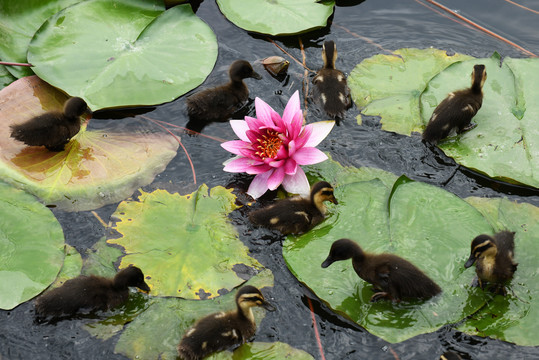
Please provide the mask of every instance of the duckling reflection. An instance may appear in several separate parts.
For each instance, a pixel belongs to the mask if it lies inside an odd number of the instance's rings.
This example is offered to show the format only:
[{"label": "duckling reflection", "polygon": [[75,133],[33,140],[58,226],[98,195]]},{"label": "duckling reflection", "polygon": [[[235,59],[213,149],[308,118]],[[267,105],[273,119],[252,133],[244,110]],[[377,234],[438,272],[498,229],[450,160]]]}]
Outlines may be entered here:
[{"label": "duckling reflection", "polygon": [[473,129],[477,124],[471,124],[471,120],[477,113],[482,105],[483,96],[482,87],[487,78],[486,70],[484,65],[475,65],[471,76],[472,80],[472,84],[470,88],[453,92],[448,95],[435,109],[423,134],[423,139],[432,144],[436,144],[442,139],[446,138],[452,130],[456,130],[458,134]]},{"label": "duckling reflection", "polygon": [[46,292],[37,298],[35,304],[36,314],[38,318],[53,317],[58,317],[64,315],[73,315],[80,312],[111,309],[124,303],[128,300],[129,292],[128,287],[136,287],[144,291],[150,291],[149,286],[145,283],[142,271],[138,267],[130,266],[119,271],[112,280],[110,279],[98,276],[85,276],[81,275],[73,279],[68,280],[61,286]]},{"label": "duckling reflection", "polygon": [[357,243],[349,239],[341,239],[333,242],[328,256],[321,266],[326,268],[336,261],[346,260],[351,258],[354,270],[360,278],[374,285],[375,294],[371,297],[371,301],[376,301],[382,298],[386,298],[390,300],[399,301],[406,298],[411,298],[428,299],[442,292],[439,286],[419,269],[408,261],[396,255],[387,253],[379,254],[372,254],[364,252]]},{"label": "duckling reflection", "polygon": [[81,123],[80,116],[86,113],[91,115],[91,111],[84,100],[78,97],[72,97],[65,102],[63,112],[52,111],[35,117],[22,124],[11,125],[11,137],[28,145],[33,146],[44,146],[51,151],[63,151],[65,146],[70,140],[74,136],[80,131]]},{"label": "duckling reflection", "polygon": [[310,198],[294,197],[277,201],[273,204],[261,209],[253,211],[249,215],[249,219],[253,224],[262,226],[267,228],[279,230],[283,235],[305,233],[324,220],[326,211],[325,201],[329,201],[335,204],[339,204],[334,195],[334,188],[327,182],[321,181],[313,185],[311,191]]},{"label": "duckling reflection", "polygon": [[256,333],[256,324],[251,308],[257,306],[263,307],[267,310],[274,312],[275,308],[265,300],[261,292],[254,286],[247,285],[241,288],[236,295],[235,299],[236,303],[236,309],[232,311],[215,313],[207,316],[199,320],[185,333],[178,346],[178,352],[181,359],[188,360],[199,360],[215,352],[226,349],[234,345],[243,343],[250,339]]}]

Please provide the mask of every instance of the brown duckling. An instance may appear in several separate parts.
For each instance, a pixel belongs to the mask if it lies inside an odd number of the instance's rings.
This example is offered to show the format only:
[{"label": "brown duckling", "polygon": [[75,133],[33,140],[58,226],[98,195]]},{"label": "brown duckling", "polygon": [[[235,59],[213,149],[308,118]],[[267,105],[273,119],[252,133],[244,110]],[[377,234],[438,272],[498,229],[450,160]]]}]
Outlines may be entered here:
[{"label": "brown duckling", "polygon": [[246,60],[237,60],[232,63],[229,69],[230,82],[224,85],[204,90],[197,93],[187,98],[187,108],[189,117],[191,122],[200,121],[204,123],[227,120],[239,109],[248,98],[249,91],[242,79],[249,78],[261,79],[261,76],[253,70],[252,66]]},{"label": "brown duckling", "polygon": [[334,196],[334,189],[328,182],[320,181],[313,185],[309,199],[298,197],[294,197],[277,201],[273,204],[261,209],[255,210],[249,214],[250,221],[254,224],[269,228],[279,230],[283,235],[292,234],[305,233],[324,220],[326,211],[325,201],[329,201],[335,204],[339,204],[337,200]]},{"label": "brown duckling", "polygon": [[351,98],[345,75],[339,70],[335,69],[335,64],[337,57],[337,49],[333,41],[326,41],[323,45],[322,56],[324,63],[323,68],[319,70],[313,80],[314,87],[313,94],[315,101],[322,106],[327,114],[332,118],[342,118],[345,112],[351,105]]},{"label": "brown duckling", "polygon": [[50,290],[38,297],[35,304],[36,314],[40,317],[45,317],[49,316],[56,317],[64,315],[73,315],[79,312],[99,310],[107,310],[118,306],[127,301],[129,293],[128,287],[136,287],[144,291],[150,291],[149,286],[145,283],[142,271],[138,267],[130,266],[119,271],[113,279],[96,276],[85,276],[81,275],[73,279],[68,280],[60,287]]},{"label": "brown duckling", "polygon": [[354,270],[360,278],[374,285],[374,290],[378,291],[371,297],[371,301],[376,301],[384,297],[395,301],[399,301],[405,298],[413,298],[428,299],[442,292],[439,286],[419,269],[408,261],[396,255],[387,253],[379,254],[373,254],[365,253],[357,243],[349,239],[340,239],[333,243],[328,256],[321,266],[326,268],[336,261],[346,260],[351,258]]},{"label": "brown duckling", "polygon": [[481,108],[483,96],[482,87],[487,78],[486,70],[484,65],[475,65],[471,76],[472,80],[472,84],[470,88],[449,93],[449,94],[435,109],[423,134],[423,140],[435,144],[449,135],[452,130],[456,130],[457,134],[473,129],[477,124],[471,124],[471,120]]},{"label": "brown duckling", "polygon": [[181,359],[188,360],[197,360],[202,359],[212,353],[226,349],[234,345],[243,343],[250,339],[255,333],[256,329],[256,323],[251,308],[257,306],[263,307],[267,310],[274,312],[275,308],[265,300],[261,292],[254,286],[247,285],[241,288],[236,295],[236,301],[237,309],[232,311],[215,313],[207,316],[199,320],[185,333],[178,346],[178,352]]},{"label": "brown duckling", "polygon": [[506,231],[502,231],[492,236],[483,234],[474,238],[471,244],[471,253],[464,267],[469,268],[476,262],[476,271],[477,277],[472,285],[484,288],[484,282],[495,283],[494,292],[505,295],[506,293],[504,285],[512,278],[518,264],[514,260],[514,232]]},{"label": "brown duckling", "polygon": [[65,102],[63,112],[53,111],[34,117],[24,123],[15,125],[11,125],[11,137],[24,143],[31,146],[44,146],[51,151],[63,151],[65,144],[80,131],[81,123],[80,116],[84,114],[92,115],[92,113],[84,100],[78,97],[71,97]]}]

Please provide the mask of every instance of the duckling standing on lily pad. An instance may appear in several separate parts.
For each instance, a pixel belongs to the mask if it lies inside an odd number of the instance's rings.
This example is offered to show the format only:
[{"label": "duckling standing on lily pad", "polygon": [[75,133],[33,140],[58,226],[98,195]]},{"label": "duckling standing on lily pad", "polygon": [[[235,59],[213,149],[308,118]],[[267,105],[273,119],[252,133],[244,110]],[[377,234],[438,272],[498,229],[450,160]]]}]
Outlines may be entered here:
[{"label": "duckling standing on lily pad", "polygon": [[129,292],[128,287],[136,287],[144,291],[150,291],[149,286],[145,283],[142,271],[138,267],[130,266],[119,271],[112,280],[110,279],[98,276],[85,276],[81,275],[73,279],[68,280],[61,286],[46,292],[37,298],[35,305],[37,317],[44,318],[48,316],[55,317],[66,315],[73,315],[80,312],[111,309],[124,303],[128,300]]},{"label": "duckling standing on lily pad", "polygon": [[471,244],[471,253],[464,267],[469,269],[475,262],[477,276],[474,280],[473,285],[483,288],[485,282],[491,283],[495,285],[493,291],[500,294],[506,295],[506,291],[504,286],[513,276],[518,264],[514,260],[514,232],[506,231],[502,231],[492,236],[483,234],[474,238]]},{"label": "duckling standing on lily pad", "polygon": [[187,108],[190,122],[198,122],[207,123],[219,121],[224,121],[231,117],[236,111],[240,109],[248,98],[249,92],[247,87],[243,81],[246,78],[250,78],[261,79],[262,77],[254,71],[250,63],[244,60],[237,60],[232,63],[229,69],[230,82],[224,85],[204,90],[197,93],[187,98]]},{"label": "duckling standing on lily pad", "polygon": [[92,113],[83,99],[78,97],[71,97],[65,102],[63,112],[53,111],[34,117],[24,123],[15,125],[11,125],[11,137],[24,143],[31,146],[44,146],[51,151],[63,151],[65,146],[73,136],[80,132],[81,122],[80,116],[84,114],[92,115]]},{"label": "duckling standing on lily pad", "polygon": [[322,106],[330,118],[342,118],[345,112],[351,105],[351,100],[350,91],[347,85],[347,81],[344,73],[334,67],[337,57],[337,49],[334,41],[326,41],[323,45],[322,56],[324,63],[323,68],[319,70],[313,80],[314,87],[313,94],[315,101]]},{"label": "duckling standing on lily pad", "polygon": [[326,268],[336,261],[346,260],[351,258],[354,270],[360,278],[374,285],[375,294],[371,297],[371,301],[376,301],[384,297],[390,300],[399,301],[407,298],[414,299],[427,299],[433,297],[441,292],[441,288],[418,268],[408,261],[396,255],[387,253],[379,254],[372,254],[364,252],[357,243],[349,239],[341,239],[333,242],[328,256],[321,266]]},{"label": "duckling standing on lily pad", "polygon": [[483,96],[482,87],[487,78],[486,70],[484,65],[475,65],[471,76],[472,80],[472,84],[470,88],[453,92],[448,95],[435,109],[423,134],[423,139],[435,145],[442,139],[446,138],[452,130],[456,130],[457,134],[470,130],[475,128],[476,124],[471,124],[471,120],[477,113],[482,105]]},{"label": "duckling standing on lily pad", "polygon": [[251,308],[258,306],[263,307],[267,310],[274,312],[275,308],[265,300],[261,292],[254,286],[247,285],[242,287],[238,292],[235,298],[237,309],[232,311],[215,313],[207,316],[199,320],[185,333],[178,346],[178,352],[181,359],[188,360],[199,360],[215,352],[223,350],[238,344],[244,343],[252,337],[256,331],[256,323]]},{"label": "duckling standing on lily pad", "polygon": [[254,224],[269,228],[279,230],[283,235],[305,233],[324,220],[326,211],[325,201],[329,201],[335,204],[339,204],[334,195],[334,188],[327,182],[321,181],[313,185],[309,199],[298,197],[294,197],[277,201],[273,204],[261,209],[253,211],[249,215],[250,221]]}]

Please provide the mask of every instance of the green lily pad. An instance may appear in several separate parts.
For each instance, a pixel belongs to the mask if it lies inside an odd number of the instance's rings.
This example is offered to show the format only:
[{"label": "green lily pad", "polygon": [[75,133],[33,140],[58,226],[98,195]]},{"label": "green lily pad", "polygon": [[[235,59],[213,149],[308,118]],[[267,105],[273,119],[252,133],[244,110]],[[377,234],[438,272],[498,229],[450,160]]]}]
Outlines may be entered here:
[{"label": "green lily pad", "polygon": [[142,192],[137,200],[128,200],[121,203],[112,217],[118,220],[113,227],[122,237],[108,240],[108,243],[122,245],[127,255],[122,258],[120,268],[133,264],[141,268],[148,278],[147,282],[153,296],[173,296],[194,299],[212,298],[241,284],[248,274],[237,274],[247,268],[260,268],[261,266],[256,260],[248,255],[248,248],[239,240],[237,232],[232,224],[228,221],[227,214],[236,208],[235,197],[231,191],[219,186],[209,190],[203,183],[198,190],[188,195],[171,194],[163,190],[157,190],[151,193]]},{"label": "green lily pad", "polygon": [[[0,178],[37,196],[47,203],[69,211],[89,210],[122,200],[129,196],[139,187],[151,183],[156,175],[161,172],[176,154],[178,143],[173,137],[165,133],[150,133],[147,129],[126,131],[125,128],[117,130],[111,125],[99,130],[88,130],[84,124],[80,132],[67,144],[64,152],[52,152],[43,147],[34,146],[30,147],[10,137],[10,125],[23,122],[32,117],[51,110],[60,110],[66,100],[66,96],[35,76],[21,78],[0,92]],[[141,127],[151,128],[151,123],[144,123]]]},{"label": "green lily pad", "polygon": [[272,35],[289,35],[307,32],[319,28],[326,26],[328,17],[333,13],[334,1],[298,0],[251,0],[247,1],[237,0],[217,0],[220,9],[227,19],[239,27],[248,31]]},{"label": "green lily pad", "polygon": [[36,200],[33,196],[6,184],[0,182],[0,275],[2,279],[0,283],[0,309],[9,310],[39,294],[55,280],[62,267],[64,259],[64,238],[62,228],[50,211]]},{"label": "green lily pad", "polygon": [[[354,171],[348,167],[348,174],[340,171],[333,182],[339,205],[332,207],[325,221],[307,234],[297,237],[289,236],[283,246],[283,255],[291,271],[300,281],[308,286],[335,311],[345,315],[374,334],[390,342],[399,342],[419,334],[435,331],[445,324],[457,322],[478,310],[485,302],[484,295],[479,291],[469,287],[474,274],[465,270],[462,265],[468,256],[471,239],[481,233],[493,233],[492,227],[477,210],[456,196],[436,187],[400,177],[391,188],[378,179],[353,181],[349,173]],[[371,285],[360,279],[353,270],[351,261],[336,262],[326,269],[321,269],[321,264],[328,254],[332,242],[343,237],[354,239],[367,251],[375,253],[388,252],[397,254],[411,261],[443,288],[442,295],[426,301],[403,302],[396,304],[386,301],[370,303]],[[339,178],[340,172],[344,174],[342,184]]]},{"label": "green lily pad", "polygon": [[82,266],[82,258],[79,252],[72,246],[65,244],[65,256],[63,265],[59,274],[54,282],[51,286],[53,288],[58,287],[63,285],[65,281],[76,277],[80,275]]},{"label": "green lily pad", "polygon": [[539,270],[537,266],[538,247],[537,236],[539,232],[539,208],[529,204],[512,202],[506,199],[492,199],[472,197],[465,200],[479,210],[497,231],[506,229],[516,232],[515,239],[515,259],[519,264],[513,279],[508,287],[508,296],[493,296],[487,305],[462,324],[458,329],[471,334],[491,337],[526,346],[539,346],[539,340],[536,335],[539,330],[539,284],[535,280],[539,275]]},{"label": "green lily pad", "polygon": [[0,65],[0,90],[5,87],[11,83],[16,80],[16,78],[8,72],[7,67],[2,65]]},{"label": "green lily pad", "polygon": [[[8,62],[13,62],[26,63],[28,46],[32,37],[46,19],[61,10],[81,0],[53,0],[49,1],[37,0],[4,0],[0,2],[0,30],[0,60]],[[10,66],[8,69],[11,74],[17,78],[33,75],[31,68]]]},{"label": "green lily pad", "polygon": [[223,351],[208,357],[207,360],[281,360],[285,359],[302,360],[309,360],[315,358],[303,350],[296,349],[285,343],[279,342],[270,343],[262,342],[252,342],[243,344],[232,352],[228,351]]},{"label": "green lily pad", "polygon": [[94,244],[91,248],[86,250],[86,256],[83,263],[82,272],[85,275],[93,275],[107,277],[113,277],[117,272],[114,264],[123,253],[118,247],[109,246],[106,241],[106,237],[104,235],[99,241]]},{"label": "green lily pad", "polygon": [[74,96],[83,97],[93,110],[112,107],[156,104],[171,101],[202,83],[214,66],[217,56],[217,43],[215,35],[209,27],[193,13],[190,5],[179,5],[164,12],[163,2],[156,0],[88,0],[64,9],[48,19],[33,37],[28,50],[28,59],[34,66],[33,70],[40,78]]},{"label": "green lily pad", "polygon": [[[154,298],[148,309],[127,325],[126,329],[122,333],[115,348],[115,353],[120,353],[132,359],[177,359],[177,346],[186,330],[198,319],[215,312],[231,310],[235,308],[235,296],[237,288],[229,293],[210,300],[198,301],[193,301],[176,298]],[[246,284],[254,286],[260,289],[264,287],[273,287],[273,277],[272,272],[266,269],[250,279]],[[258,325],[267,312],[263,309],[255,308],[253,312]]]}]

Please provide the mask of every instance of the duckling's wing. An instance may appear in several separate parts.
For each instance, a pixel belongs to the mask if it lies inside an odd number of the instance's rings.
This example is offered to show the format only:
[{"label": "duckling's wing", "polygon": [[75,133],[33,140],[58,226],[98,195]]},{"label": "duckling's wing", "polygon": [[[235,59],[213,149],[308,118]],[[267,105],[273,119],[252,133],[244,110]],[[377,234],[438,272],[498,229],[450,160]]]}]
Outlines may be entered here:
[{"label": "duckling's wing", "polygon": [[11,125],[11,137],[23,142],[28,145],[34,146],[49,145],[53,146],[59,143],[67,142],[70,137],[69,127],[62,120],[62,113],[48,113],[33,118],[23,124]]},{"label": "duckling's wing", "polygon": [[333,118],[338,117],[342,117],[344,113],[351,105],[351,98],[345,75],[341,71],[334,69],[321,69],[313,79],[313,97],[316,103],[323,108],[329,116]]},{"label": "duckling's wing", "polygon": [[249,216],[250,220],[255,224],[270,228],[276,229],[280,231],[284,234],[303,232],[309,229],[313,220],[313,214],[311,209],[312,205],[307,200],[300,198],[281,200],[270,206],[252,212]]},{"label": "duckling's wing", "polygon": [[191,96],[187,99],[188,115],[192,118],[208,121],[217,121],[228,118],[235,112],[243,106],[243,102],[248,98],[248,90],[239,88],[237,89],[232,88],[228,85],[224,85],[217,87],[204,90]]}]

